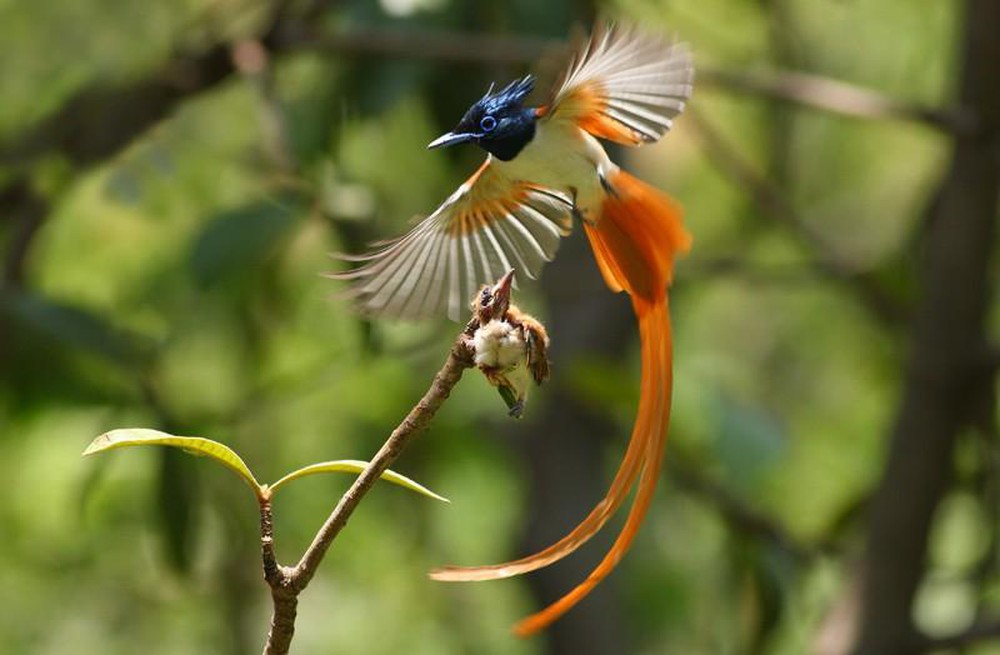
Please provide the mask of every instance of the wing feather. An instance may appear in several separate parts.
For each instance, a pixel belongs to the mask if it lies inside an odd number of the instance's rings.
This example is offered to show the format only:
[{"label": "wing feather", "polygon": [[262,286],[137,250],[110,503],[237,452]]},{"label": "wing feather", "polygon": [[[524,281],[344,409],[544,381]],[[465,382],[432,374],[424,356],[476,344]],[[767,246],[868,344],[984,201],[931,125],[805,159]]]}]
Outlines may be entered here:
[{"label": "wing feather", "polygon": [[694,72],[691,54],[686,44],[675,43],[630,29],[607,24],[595,30],[591,38],[572,61],[546,115],[552,120],[569,120],[596,136],[627,145],[640,145],[658,140],[672,127],[673,119],[683,111],[686,101],[691,95]]},{"label": "wing feather", "polygon": [[504,221],[503,225],[509,230],[513,231],[527,246],[532,257],[532,261],[529,265],[529,270],[534,274],[548,259],[545,250],[533,234],[524,224],[511,214],[504,215]]},{"label": "wing feather", "polygon": [[502,273],[494,273],[493,268],[490,263],[490,257],[484,247],[481,235],[481,227],[480,230],[471,233],[482,267],[483,278],[487,280],[494,280],[499,278]]},{"label": "wing feather", "polygon": [[460,294],[463,299],[469,299],[476,284],[475,280],[479,277],[475,270],[475,263],[472,257],[469,240],[468,232],[464,232],[459,236],[462,248],[460,252],[461,265],[461,269],[464,273],[463,283]]},{"label": "wing feather", "polygon": [[492,249],[493,255],[499,263],[500,275],[514,268],[511,264],[507,256],[498,241],[491,227],[488,223],[484,223],[482,231]]},{"label": "wing feather", "polygon": [[425,251],[427,255],[426,264],[420,264],[418,268],[426,273],[417,277],[417,283],[402,309],[401,313],[405,315],[412,312],[423,304],[428,302],[435,303],[436,299],[427,297],[432,290],[441,291],[441,266],[442,260],[441,255],[444,239],[441,234],[436,234]]},{"label": "wing feather", "polygon": [[349,294],[366,314],[415,319],[445,313],[457,321],[469,299],[481,284],[491,282],[511,268],[528,277],[535,277],[542,265],[553,257],[561,239],[570,229],[572,200],[564,194],[522,181],[508,179],[492,165],[490,159],[435,211],[399,239],[382,244],[368,255],[341,257],[360,265],[332,277],[353,282]]},{"label": "wing feather", "polygon": [[449,266],[448,273],[449,282],[448,287],[448,316],[453,317],[458,314],[461,303],[459,298],[460,294],[458,278],[458,244],[454,238],[448,238],[448,262]]},{"label": "wing feather", "polygon": [[514,257],[517,261],[519,266],[518,270],[523,270],[526,275],[531,279],[535,279],[534,266],[530,266],[525,259],[526,255],[522,245],[524,241],[519,235],[510,233],[509,229],[506,225],[508,217],[504,216],[495,226],[498,234],[503,242],[505,247]]}]

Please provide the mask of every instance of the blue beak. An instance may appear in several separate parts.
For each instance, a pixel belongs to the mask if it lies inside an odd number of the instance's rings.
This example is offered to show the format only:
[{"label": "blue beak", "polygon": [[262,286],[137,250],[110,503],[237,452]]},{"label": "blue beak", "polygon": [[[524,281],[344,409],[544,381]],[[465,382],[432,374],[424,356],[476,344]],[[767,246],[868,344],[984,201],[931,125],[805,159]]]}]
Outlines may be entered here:
[{"label": "blue beak", "polygon": [[458,133],[448,132],[431,142],[427,147],[429,149],[433,149],[441,147],[447,147],[467,142],[472,141],[476,138],[476,135],[467,133]]}]

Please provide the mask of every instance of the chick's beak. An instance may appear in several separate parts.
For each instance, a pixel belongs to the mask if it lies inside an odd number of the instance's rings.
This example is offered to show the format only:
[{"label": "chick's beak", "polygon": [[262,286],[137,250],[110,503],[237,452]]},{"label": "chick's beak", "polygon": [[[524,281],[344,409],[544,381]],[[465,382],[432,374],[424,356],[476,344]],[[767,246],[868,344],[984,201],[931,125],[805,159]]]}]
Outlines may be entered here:
[{"label": "chick's beak", "polygon": [[505,310],[509,305],[515,272],[513,268],[499,280],[494,288],[494,306],[498,307],[502,306]]},{"label": "chick's beak", "polygon": [[439,137],[426,146],[429,149],[433,149],[441,147],[447,147],[474,140],[475,135],[467,133],[460,133],[448,132]]}]

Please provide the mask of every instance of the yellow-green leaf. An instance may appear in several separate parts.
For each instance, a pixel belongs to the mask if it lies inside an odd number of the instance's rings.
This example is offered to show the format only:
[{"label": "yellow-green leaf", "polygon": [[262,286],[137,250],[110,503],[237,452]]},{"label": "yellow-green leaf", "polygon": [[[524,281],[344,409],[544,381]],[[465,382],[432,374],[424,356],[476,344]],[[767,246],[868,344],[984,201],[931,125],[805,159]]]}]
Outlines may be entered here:
[{"label": "yellow-green leaf", "polygon": [[262,497],[265,492],[243,460],[233,450],[221,443],[206,438],[176,436],[150,429],[132,428],[112,430],[97,437],[83,452],[83,456],[88,456],[118,448],[137,446],[159,445],[179,448],[193,455],[210,457],[237,473],[253,490],[258,497]]},{"label": "yellow-green leaf", "polygon": [[[313,464],[299,469],[290,473],[268,487],[271,492],[286,483],[299,478],[315,474],[333,472],[340,472],[361,473],[369,463],[359,460],[337,460]],[[405,476],[390,470],[385,470],[380,477],[388,482],[398,485],[425,496],[444,502],[450,502],[448,499],[434,492]]]}]

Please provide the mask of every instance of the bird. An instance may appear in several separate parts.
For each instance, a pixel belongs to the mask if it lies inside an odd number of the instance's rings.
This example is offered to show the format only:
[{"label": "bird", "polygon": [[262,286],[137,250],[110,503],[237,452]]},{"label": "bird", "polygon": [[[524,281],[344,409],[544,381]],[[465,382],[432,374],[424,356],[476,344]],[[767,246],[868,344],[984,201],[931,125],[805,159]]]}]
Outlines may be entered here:
[{"label": "bird", "polygon": [[515,272],[512,268],[494,285],[484,285],[472,301],[472,312],[479,324],[472,336],[473,357],[474,363],[492,385],[497,388],[512,417],[521,419],[531,381],[540,386],[549,376],[549,363],[547,355],[549,338],[543,324],[510,302],[511,290]]},{"label": "bird", "polygon": [[569,555],[598,532],[625,501],[633,487],[638,487],[624,525],[612,546],[586,579],[557,601],[513,626],[516,635],[526,637],[541,631],[586,597],[619,563],[632,544],[649,509],[660,472],[671,408],[673,343],[668,298],[675,260],[689,249],[692,240],[683,223],[680,205],[665,193],[627,173],[611,160],[600,140],[627,146],[655,143],[670,130],[691,95],[694,81],[693,57],[687,44],[627,25],[601,21],[575,53],[546,103],[532,106],[526,102],[536,82],[530,74],[496,90],[494,85],[468,109],[455,128],[428,144],[431,149],[471,143],[486,151],[486,161],[440,206],[401,237],[359,257],[351,257],[355,267],[334,276],[351,282],[349,293],[362,313],[414,320],[445,314],[457,321],[462,301],[508,268],[533,279],[577,221],[582,225],[605,283],[612,292],[625,292],[631,300],[640,336],[641,371],[638,407],[626,452],[604,498],[573,530],[545,549],[513,561],[493,565],[468,567],[448,566],[430,571],[431,578],[443,581],[474,581],[507,578],[543,568]]}]

